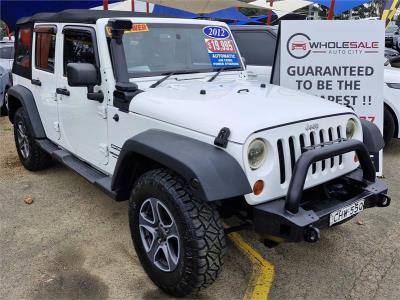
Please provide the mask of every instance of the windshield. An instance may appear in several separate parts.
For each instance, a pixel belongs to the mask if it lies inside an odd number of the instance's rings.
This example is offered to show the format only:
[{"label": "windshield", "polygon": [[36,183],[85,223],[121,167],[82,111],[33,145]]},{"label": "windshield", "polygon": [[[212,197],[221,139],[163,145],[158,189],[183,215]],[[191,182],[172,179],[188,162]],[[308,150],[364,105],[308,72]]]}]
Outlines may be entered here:
[{"label": "windshield", "polygon": [[131,77],[140,77],[164,75],[173,72],[185,71],[185,73],[211,72],[221,69],[229,69],[242,70],[241,62],[231,35],[229,31],[223,27],[214,26],[179,24],[149,24],[133,24],[131,31],[126,31],[123,36],[123,42],[127,64],[128,72]]}]

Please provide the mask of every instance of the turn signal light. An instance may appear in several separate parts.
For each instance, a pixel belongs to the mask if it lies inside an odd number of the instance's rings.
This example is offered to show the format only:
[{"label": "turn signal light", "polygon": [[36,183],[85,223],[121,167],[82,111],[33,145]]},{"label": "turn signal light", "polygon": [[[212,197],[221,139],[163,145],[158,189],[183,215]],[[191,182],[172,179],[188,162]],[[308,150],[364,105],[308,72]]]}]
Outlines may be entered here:
[{"label": "turn signal light", "polygon": [[262,192],[264,188],[264,181],[262,180],[257,180],[254,185],[253,188],[253,193],[256,195],[260,195]]}]

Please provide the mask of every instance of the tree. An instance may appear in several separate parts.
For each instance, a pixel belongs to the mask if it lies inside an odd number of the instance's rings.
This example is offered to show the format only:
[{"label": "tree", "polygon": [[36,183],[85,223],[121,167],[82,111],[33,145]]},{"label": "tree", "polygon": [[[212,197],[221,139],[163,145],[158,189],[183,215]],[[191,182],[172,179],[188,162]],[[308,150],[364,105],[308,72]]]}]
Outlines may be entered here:
[{"label": "tree", "polygon": [[373,6],[375,6],[375,7],[379,13],[379,15],[382,15],[384,7],[385,1],[386,0],[374,0]]},{"label": "tree", "polygon": [[248,8],[239,8],[240,12],[242,12],[244,15],[249,16],[266,15],[268,14],[268,10],[266,9]]},{"label": "tree", "polygon": [[1,40],[5,37],[7,36],[6,24],[1,20],[0,21],[0,40]]}]

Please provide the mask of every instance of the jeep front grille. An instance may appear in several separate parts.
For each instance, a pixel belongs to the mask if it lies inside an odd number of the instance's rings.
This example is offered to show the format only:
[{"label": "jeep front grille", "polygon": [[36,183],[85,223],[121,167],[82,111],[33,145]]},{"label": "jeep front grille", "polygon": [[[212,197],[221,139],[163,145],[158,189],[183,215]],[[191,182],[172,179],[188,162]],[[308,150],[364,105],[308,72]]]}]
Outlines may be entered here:
[{"label": "jeep front grille", "polygon": [[[311,121],[307,120],[289,123],[282,126],[271,127],[264,130],[257,131],[248,138],[245,145],[245,149],[248,149],[249,144],[255,139],[262,139],[266,142],[268,151],[266,161],[263,166],[256,170],[251,169],[246,160],[248,151],[244,150],[245,168],[250,184],[254,185],[256,181],[262,180],[266,183],[263,193],[259,195],[251,194],[245,196],[247,202],[253,204],[257,204],[281,198],[286,196],[295,166],[304,149],[313,145],[324,143],[346,137],[346,125],[349,119],[354,117],[352,113],[329,116],[325,116]],[[304,185],[304,189],[308,189],[323,184],[350,172],[359,167],[359,162],[354,159],[354,152],[350,152],[342,155],[319,161],[310,166],[307,175]],[[359,133],[353,138],[362,140],[362,134]]]},{"label": "jeep front grille", "polygon": [[[342,125],[336,127],[331,127],[327,129],[322,129],[301,134],[298,136],[291,136],[287,139],[281,138],[277,140],[277,149],[279,161],[280,177],[280,183],[283,184],[289,183],[297,160],[306,147],[315,145],[339,139],[345,136]],[[312,164],[308,174],[316,175],[319,173],[327,172],[329,170],[333,171],[343,163],[343,156],[334,157]]]}]

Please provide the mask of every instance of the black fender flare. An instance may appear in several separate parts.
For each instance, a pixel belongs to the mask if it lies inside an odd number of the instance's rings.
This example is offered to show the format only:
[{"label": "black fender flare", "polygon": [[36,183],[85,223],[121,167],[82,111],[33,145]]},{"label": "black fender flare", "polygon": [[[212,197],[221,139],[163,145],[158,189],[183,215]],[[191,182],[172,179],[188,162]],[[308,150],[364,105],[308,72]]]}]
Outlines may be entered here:
[{"label": "black fender flare", "polygon": [[378,127],[373,123],[365,120],[361,120],[361,122],[363,133],[363,141],[369,153],[377,153],[384,148],[385,144],[382,134]]},{"label": "black fender flare", "polygon": [[25,110],[30,120],[32,133],[33,137],[37,139],[41,139],[46,138],[46,134],[38,111],[34,97],[31,91],[25,87],[21,85],[16,85],[8,88],[8,96],[9,118],[13,124],[13,119],[16,111],[21,105]]},{"label": "black fender flare", "polygon": [[[161,130],[155,130],[151,129],[137,135],[127,140],[124,144],[119,155],[112,182],[112,190],[118,193],[124,189],[123,185],[127,177],[132,176],[132,172],[138,169],[135,165],[140,162],[139,159],[145,157],[173,171],[182,177],[189,185],[193,194],[200,199],[207,201],[214,201],[236,197],[251,193],[252,189],[244,171],[238,162],[229,154],[223,150],[212,145],[187,137],[173,133]],[[134,174],[134,177],[138,177],[142,174]]]},{"label": "black fender flare", "polygon": [[395,129],[394,138],[397,138],[399,136],[400,124],[400,116],[396,114],[392,106],[386,102],[384,104],[384,109],[387,109],[391,114],[395,121]]}]

